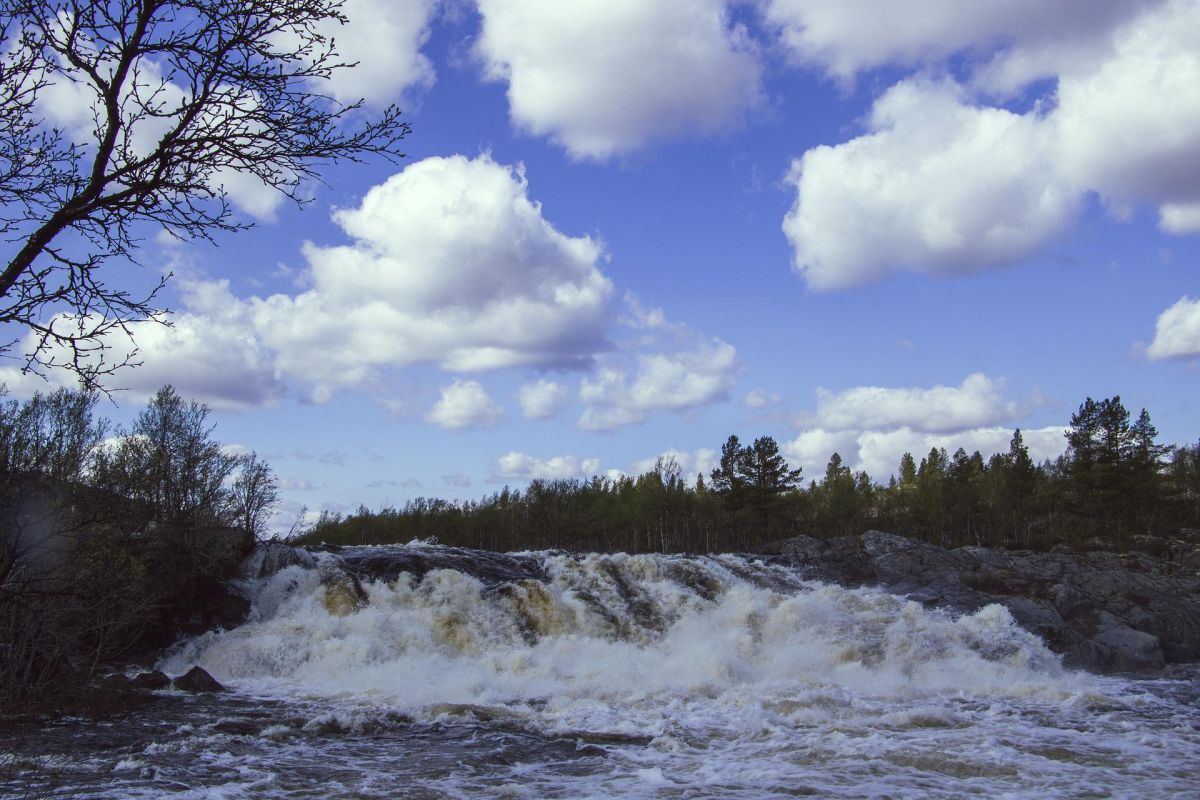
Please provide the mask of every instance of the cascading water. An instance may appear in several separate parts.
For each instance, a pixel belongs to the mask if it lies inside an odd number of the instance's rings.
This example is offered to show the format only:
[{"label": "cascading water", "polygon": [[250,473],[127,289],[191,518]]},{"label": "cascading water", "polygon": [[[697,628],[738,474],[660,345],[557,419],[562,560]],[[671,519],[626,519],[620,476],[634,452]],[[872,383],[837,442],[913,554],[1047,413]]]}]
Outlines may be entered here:
[{"label": "cascading water", "polygon": [[[419,544],[319,553],[251,582],[254,604],[250,620],[235,630],[206,634],[180,646],[161,665],[174,675],[198,663],[235,691],[229,696],[192,701],[207,719],[191,719],[126,758],[127,775],[108,796],[162,796],[172,784],[201,792],[195,782],[217,780],[223,797],[494,797],[675,797],[1182,796],[1197,790],[1193,769],[1200,756],[1193,683],[1186,674],[1138,682],[1065,671],[1054,654],[996,605],[959,618],[871,588],[850,589],[806,581],[792,569],[732,556],[716,557],[474,553]],[[206,766],[174,767],[186,755]]]}]

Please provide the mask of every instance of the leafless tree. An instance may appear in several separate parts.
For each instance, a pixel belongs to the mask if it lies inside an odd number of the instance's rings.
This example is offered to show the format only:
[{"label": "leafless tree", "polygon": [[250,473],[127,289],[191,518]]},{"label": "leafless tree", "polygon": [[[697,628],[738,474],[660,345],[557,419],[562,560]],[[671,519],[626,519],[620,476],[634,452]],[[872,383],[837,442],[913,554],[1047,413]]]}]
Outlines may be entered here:
[{"label": "leafless tree", "polygon": [[278,500],[278,486],[271,466],[258,458],[257,454],[253,452],[240,457],[236,475],[229,489],[229,520],[234,526],[244,530],[257,541],[265,538],[266,527]]},{"label": "leafless tree", "polygon": [[[345,22],[339,0],[0,0],[0,236],[8,247],[0,263],[0,323],[19,337],[0,345],[0,354],[20,350],[29,371],[63,367],[75,371],[89,388],[130,359],[105,361],[105,335],[141,320],[165,320],[154,300],[163,282],[140,293],[108,284],[102,266],[113,259],[133,261],[142,238],[161,229],[182,240],[212,239],[216,234],[244,229],[250,224],[233,213],[225,183],[237,175],[249,176],[301,204],[305,182],[319,178],[319,167],[340,159],[359,160],[367,156],[402,157],[397,148],[410,129],[394,105],[370,119],[361,114],[361,103],[341,104],[321,91],[322,82],[338,70],[354,66],[340,60],[325,30],[330,21]],[[72,92],[89,120],[83,125],[51,124],[50,90]],[[33,342],[22,349],[20,339],[31,332]]]}]

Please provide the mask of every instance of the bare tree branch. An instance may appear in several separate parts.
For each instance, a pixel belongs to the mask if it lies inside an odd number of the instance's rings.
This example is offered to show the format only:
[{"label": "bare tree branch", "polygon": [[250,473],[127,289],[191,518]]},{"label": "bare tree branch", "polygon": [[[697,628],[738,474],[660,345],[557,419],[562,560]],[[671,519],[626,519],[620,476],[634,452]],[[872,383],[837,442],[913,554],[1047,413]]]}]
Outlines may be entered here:
[{"label": "bare tree branch", "polygon": [[[115,363],[105,361],[105,335],[143,320],[167,321],[154,301],[163,282],[140,294],[108,286],[101,268],[113,259],[134,261],[143,235],[158,228],[182,240],[212,240],[217,234],[245,229],[252,223],[235,216],[224,182],[234,174],[249,175],[299,205],[305,202],[301,188],[331,162],[377,156],[400,159],[399,143],[411,130],[394,105],[367,119],[360,103],[342,104],[320,91],[320,84],[336,71],[354,66],[340,60],[322,26],[329,21],[345,22],[340,0],[171,0],[0,0],[0,238],[11,248],[0,261],[0,323],[12,323],[30,334],[24,355],[26,371],[66,368],[78,374],[85,386],[96,387],[117,368],[136,361],[136,353]],[[90,102],[90,128],[51,125],[46,90],[52,86],[70,87]],[[0,344],[0,355],[19,346],[17,341]]]}]

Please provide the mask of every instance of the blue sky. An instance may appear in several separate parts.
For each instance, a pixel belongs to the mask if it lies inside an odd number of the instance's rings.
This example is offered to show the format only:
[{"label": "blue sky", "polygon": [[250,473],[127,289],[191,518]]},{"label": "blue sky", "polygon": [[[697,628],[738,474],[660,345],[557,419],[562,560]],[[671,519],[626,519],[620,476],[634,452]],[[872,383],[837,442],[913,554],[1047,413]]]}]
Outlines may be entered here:
[{"label": "blue sky", "polygon": [[[1018,425],[1038,458],[1062,452],[1062,427],[1083,398],[1120,394],[1129,408],[1148,407],[1164,442],[1194,442],[1198,436],[1197,360],[1200,355],[1200,3],[1189,1],[1018,0],[821,3],[814,0],[695,0],[691,2],[500,0],[350,0],[337,41],[346,58],[360,63],[323,90],[373,106],[399,101],[413,129],[404,160],[332,167],[303,210],[281,204],[252,185],[228,184],[235,204],[258,227],[210,245],[149,240],[136,281],[174,271],[167,299],[177,326],[136,332],[146,366],[117,376],[120,421],[164,381],[213,406],[218,438],[267,456],[282,481],[284,526],[299,512],[399,503],[418,495],[471,498],[531,479],[640,471],[659,454],[673,452],[687,472],[707,471],[726,436],[773,435],[806,477],[819,477],[831,451],[884,481],[906,449],[919,456],[933,446],[1002,449]],[[16,395],[44,386],[7,369],[2,376]],[[70,119],[68,96],[47,112]]]}]

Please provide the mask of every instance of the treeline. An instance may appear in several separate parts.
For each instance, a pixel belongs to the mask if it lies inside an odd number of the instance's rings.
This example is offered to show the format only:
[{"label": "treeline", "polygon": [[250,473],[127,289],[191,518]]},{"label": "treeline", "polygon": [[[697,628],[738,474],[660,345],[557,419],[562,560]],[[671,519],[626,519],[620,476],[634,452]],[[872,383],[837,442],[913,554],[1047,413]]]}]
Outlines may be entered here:
[{"label": "treeline", "polygon": [[96,414],[97,395],[64,389],[23,402],[0,399],[0,710],[81,693],[98,667],[170,643],[175,633],[193,623],[205,624],[214,604],[229,601],[223,583],[264,529],[277,495],[272,469],[253,454],[228,453],[214,438],[206,405],[185,401],[169,386],[160,390],[128,429],[116,428]]},{"label": "treeline", "polygon": [[443,544],[497,550],[548,549],[642,552],[712,552],[746,550],[786,537],[804,534],[822,537],[855,534],[876,527],[945,546],[976,545],[1044,550],[1054,546],[1127,548],[1154,544],[1145,537],[1160,537],[1182,527],[1200,527],[1200,444],[1180,447],[1161,446],[1145,409],[1133,420],[1118,397],[1097,401],[1088,398],[1071,418],[1063,456],[1035,464],[1019,430],[1014,431],[1008,451],[985,458],[981,453],[935,448],[919,459],[906,452],[887,484],[850,469],[835,452],[822,475],[804,482],[800,470],[790,469],[771,437],[760,437],[748,446],[731,436],[722,448],[720,465],[707,476],[684,476],[673,459],[659,459],[654,469],[637,477],[533,480],[524,492],[507,488],[477,501],[457,503],[420,497],[399,507],[372,511],[364,507],[349,515],[326,514],[297,540],[304,543],[359,544],[390,543],[432,538]]}]

